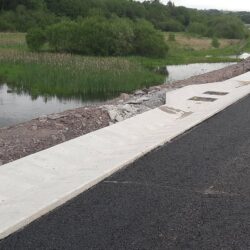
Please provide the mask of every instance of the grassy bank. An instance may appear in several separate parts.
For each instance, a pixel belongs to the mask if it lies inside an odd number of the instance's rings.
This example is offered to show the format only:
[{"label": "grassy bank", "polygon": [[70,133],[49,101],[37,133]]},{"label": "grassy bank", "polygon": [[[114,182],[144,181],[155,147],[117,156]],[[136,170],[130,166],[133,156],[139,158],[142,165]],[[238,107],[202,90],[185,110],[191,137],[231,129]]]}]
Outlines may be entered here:
[{"label": "grassy bank", "polygon": [[74,98],[86,100],[91,99],[105,99],[116,96],[123,92],[127,92],[157,84],[161,84],[164,80],[164,76],[157,74],[142,66],[138,62],[134,62],[125,58],[115,58],[109,57],[105,58],[99,57],[90,57],[46,52],[40,53],[33,53],[28,51],[24,33],[0,33],[0,78],[2,82],[7,82],[9,86],[17,92],[25,92],[29,94],[34,98],[41,96],[56,96],[59,98]]},{"label": "grassy bank", "polygon": [[56,96],[60,98],[72,98],[72,97],[84,99],[104,99],[115,96],[122,92],[131,92],[131,91],[163,82],[164,77],[148,70],[137,64],[123,58],[108,58],[86,57],[76,56],[67,54],[35,53],[11,50],[0,50],[0,75],[3,81],[7,81],[8,85],[17,91],[28,92],[31,96],[36,97],[40,95],[47,96]]},{"label": "grassy bank", "polygon": [[208,38],[200,37],[191,35],[187,33],[175,33],[175,41],[168,41],[169,34],[165,33],[165,38],[168,45],[170,47],[169,52],[167,57],[162,59],[156,59],[141,57],[131,57],[131,60],[138,62],[145,67],[152,69],[159,66],[170,65],[175,65],[195,63],[209,63],[232,62],[236,62],[240,60],[238,59],[228,57],[232,55],[237,55],[241,53],[250,51],[250,40],[224,39],[219,39],[220,44],[220,48],[213,48],[211,44],[212,39]]},{"label": "grassy bank", "polygon": [[183,34],[176,34],[176,41],[168,41],[168,34],[166,34],[166,40],[170,48],[168,56],[162,59],[157,59],[142,57],[105,57],[91,57],[63,54],[50,53],[49,51],[40,53],[32,53],[28,51],[25,41],[25,34],[21,33],[0,33],[0,78],[16,91],[26,92],[35,98],[40,95],[47,96],[56,96],[60,98],[64,98],[99,99],[106,99],[118,95],[122,92],[130,92],[137,89],[163,83],[165,76],[157,74],[151,69],[161,66],[179,64],[184,64],[204,62],[219,62],[238,61],[235,59],[229,58],[226,56],[237,54],[241,51],[250,51],[250,41],[228,40],[224,39],[220,40],[221,47],[217,49],[211,48],[211,39],[205,38],[194,37]]}]

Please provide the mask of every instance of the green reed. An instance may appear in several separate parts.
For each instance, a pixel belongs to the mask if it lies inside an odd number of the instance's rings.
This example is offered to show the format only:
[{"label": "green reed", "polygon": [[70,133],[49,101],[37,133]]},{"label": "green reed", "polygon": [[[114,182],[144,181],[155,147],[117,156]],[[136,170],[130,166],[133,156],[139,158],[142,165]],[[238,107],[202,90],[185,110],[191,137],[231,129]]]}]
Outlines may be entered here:
[{"label": "green reed", "polygon": [[163,83],[164,77],[146,69],[137,63],[130,61],[125,58],[109,57],[110,58],[94,57],[86,57],[67,54],[43,53],[33,53],[25,51],[21,51],[14,49],[0,49],[0,78],[17,92],[24,92],[28,93],[35,98],[39,96],[56,96],[60,98],[95,99],[105,99],[113,97],[123,92],[130,92],[134,90],[153,85]]}]

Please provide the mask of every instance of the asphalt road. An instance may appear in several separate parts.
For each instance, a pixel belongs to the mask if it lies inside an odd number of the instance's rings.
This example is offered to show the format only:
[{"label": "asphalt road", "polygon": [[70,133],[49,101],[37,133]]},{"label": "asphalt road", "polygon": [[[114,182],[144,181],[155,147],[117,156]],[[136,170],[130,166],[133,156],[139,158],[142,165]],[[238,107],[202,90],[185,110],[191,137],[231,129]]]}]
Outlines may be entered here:
[{"label": "asphalt road", "polygon": [[102,182],[90,190],[86,192],[25,228],[0,242],[0,249],[34,250],[39,249],[82,249],[114,249],[119,250],[130,249],[250,249],[250,96],[200,125],[184,135],[143,157],[125,169]]}]

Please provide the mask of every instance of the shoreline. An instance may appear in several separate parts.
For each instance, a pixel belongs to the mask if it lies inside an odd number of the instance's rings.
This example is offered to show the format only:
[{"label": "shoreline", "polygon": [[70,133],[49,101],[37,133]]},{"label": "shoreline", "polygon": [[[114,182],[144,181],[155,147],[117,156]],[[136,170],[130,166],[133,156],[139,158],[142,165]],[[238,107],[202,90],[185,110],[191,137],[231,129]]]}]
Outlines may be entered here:
[{"label": "shoreline", "polygon": [[172,83],[151,87],[150,88],[136,91],[132,94],[122,94],[117,98],[99,106],[89,106],[66,111],[60,113],[43,116],[27,122],[4,128],[0,128],[0,165],[2,165],[29,155],[83,135],[126,119],[138,114],[142,113],[165,104],[165,95],[167,91],[193,84],[201,84],[211,82],[217,82],[226,80],[250,71],[250,58],[236,64],[225,67],[225,68],[189,78],[185,80],[177,81]]}]

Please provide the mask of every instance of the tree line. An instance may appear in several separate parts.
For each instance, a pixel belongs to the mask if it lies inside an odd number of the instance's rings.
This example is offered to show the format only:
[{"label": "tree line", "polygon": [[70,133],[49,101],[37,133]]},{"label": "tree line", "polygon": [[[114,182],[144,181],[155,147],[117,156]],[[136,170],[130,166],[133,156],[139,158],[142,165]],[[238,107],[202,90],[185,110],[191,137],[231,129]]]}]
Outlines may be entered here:
[{"label": "tree line", "polygon": [[[126,18],[134,21],[137,19],[144,19],[152,23],[156,29],[173,32],[190,32],[195,34],[207,36],[211,37],[236,38],[240,39],[245,37],[247,33],[242,21],[237,14],[231,13],[226,13],[218,11],[202,11],[181,7],[176,7],[170,0],[167,5],[162,3],[158,0],[150,0],[141,2],[130,0],[41,0],[0,0],[1,11],[0,14],[0,31],[26,31],[31,28],[38,27],[44,28],[49,25],[64,21],[76,21],[87,17],[96,16],[101,16],[108,19],[115,17]],[[243,13],[240,17],[247,19]]]}]

